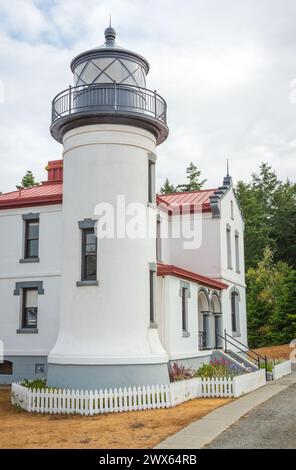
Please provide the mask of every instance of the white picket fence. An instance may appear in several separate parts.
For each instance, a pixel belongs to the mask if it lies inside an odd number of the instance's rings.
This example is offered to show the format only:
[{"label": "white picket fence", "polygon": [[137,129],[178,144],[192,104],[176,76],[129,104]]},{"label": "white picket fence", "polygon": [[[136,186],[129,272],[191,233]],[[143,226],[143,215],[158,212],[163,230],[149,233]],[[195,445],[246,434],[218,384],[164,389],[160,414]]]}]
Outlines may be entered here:
[{"label": "white picket fence", "polygon": [[260,370],[255,372],[241,375],[233,378],[220,378],[206,379],[196,378],[172,383],[165,385],[158,385],[112,389],[88,391],[53,389],[31,390],[18,383],[12,383],[11,403],[31,412],[61,414],[67,414],[74,413],[84,415],[92,415],[106,413],[141,410],[168,408],[198,397],[236,397],[260,387],[265,384],[265,370]]},{"label": "white picket fence", "polygon": [[201,397],[233,397],[233,379],[225,377],[223,378],[219,378],[205,379],[201,380]]},{"label": "white picket fence", "polygon": [[15,382],[12,386],[12,403],[30,412],[59,414],[64,413],[68,414],[73,413],[84,415],[91,415],[105,413],[166,408],[171,406],[170,393],[170,385],[162,385],[124,388],[95,391],[86,391],[53,389],[31,390]]}]

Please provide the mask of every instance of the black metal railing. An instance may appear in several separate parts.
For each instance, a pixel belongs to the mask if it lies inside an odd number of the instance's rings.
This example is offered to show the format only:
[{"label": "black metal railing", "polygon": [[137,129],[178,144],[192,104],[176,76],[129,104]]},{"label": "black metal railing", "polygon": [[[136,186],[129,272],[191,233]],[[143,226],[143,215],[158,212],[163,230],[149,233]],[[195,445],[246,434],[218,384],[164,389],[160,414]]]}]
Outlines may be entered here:
[{"label": "black metal railing", "polygon": [[52,125],[61,118],[78,113],[107,112],[123,112],[131,114],[138,114],[148,116],[156,120],[166,124],[166,114],[167,106],[165,100],[154,91],[136,86],[113,83],[106,83],[104,84],[99,84],[83,85],[69,88],[61,92],[53,99],[52,106]]},{"label": "black metal railing", "polygon": [[[268,374],[268,363],[267,356],[263,356],[258,353],[246,345],[227,333],[226,328],[224,331],[224,336],[217,333],[216,332],[216,336],[223,340],[224,340],[224,350],[227,354],[227,345],[229,344],[237,348],[241,353],[245,354],[249,357],[256,363],[257,363],[258,368],[260,370],[262,362],[264,365],[266,377],[267,380]],[[240,348],[241,345],[244,349]]]},{"label": "black metal railing", "polygon": [[198,334],[198,346],[200,350],[203,350],[208,349],[207,344],[207,336],[206,331],[199,331]]}]

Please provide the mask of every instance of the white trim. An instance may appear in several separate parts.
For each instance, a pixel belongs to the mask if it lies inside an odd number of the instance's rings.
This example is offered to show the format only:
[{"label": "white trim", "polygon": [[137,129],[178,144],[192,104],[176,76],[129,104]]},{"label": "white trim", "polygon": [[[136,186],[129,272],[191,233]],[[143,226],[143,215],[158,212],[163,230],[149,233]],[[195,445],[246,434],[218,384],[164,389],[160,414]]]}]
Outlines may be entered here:
[{"label": "white trim", "polygon": [[45,273],[40,272],[36,273],[18,273],[6,274],[0,275],[0,280],[17,279],[25,279],[27,280],[31,278],[41,278],[39,279],[46,277],[58,277],[62,275],[62,273],[58,272],[51,272]]},{"label": "white trim", "polygon": [[112,356],[102,356],[74,355],[66,355],[50,354],[48,358],[48,363],[57,364],[87,365],[102,365],[109,364],[107,365],[134,364],[153,364],[166,363],[168,362],[168,358],[167,354],[149,355],[140,355],[134,356],[130,355]]},{"label": "white trim", "polygon": [[13,350],[5,349],[5,353],[4,355],[5,357],[12,356],[22,356],[20,357],[27,356],[45,356],[47,357],[49,353],[49,350]]}]

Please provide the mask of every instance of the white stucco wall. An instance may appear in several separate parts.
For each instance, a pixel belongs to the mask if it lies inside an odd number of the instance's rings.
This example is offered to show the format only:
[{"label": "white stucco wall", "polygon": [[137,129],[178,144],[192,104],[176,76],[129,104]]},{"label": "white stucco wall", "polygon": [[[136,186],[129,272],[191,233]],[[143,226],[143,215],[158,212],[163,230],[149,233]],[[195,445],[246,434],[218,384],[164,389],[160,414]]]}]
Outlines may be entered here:
[{"label": "white stucco wall", "polygon": [[80,280],[81,264],[81,235],[77,222],[86,218],[95,218],[95,208],[98,203],[105,202],[112,204],[116,208],[116,195],[125,195],[127,203],[142,203],[146,208],[148,203],[148,152],[156,153],[156,142],[154,136],[148,132],[131,126],[117,125],[92,125],[75,129],[64,134],[64,153],[63,258],[63,267],[60,329],[58,339],[49,357],[49,362],[60,364],[118,364],[159,363],[167,361],[167,356],[159,340],[157,329],[149,327],[149,263],[156,262],[156,247],[155,238],[132,239],[128,238],[106,238],[98,240],[98,257],[97,270],[98,286],[89,286],[77,287],[76,282]]},{"label": "white stucco wall", "polygon": [[[223,325],[223,329],[226,328],[228,333],[232,335],[231,316],[230,290],[234,287],[239,293],[240,298],[239,305],[239,335],[236,337],[241,341],[246,344],[247,340],[247,331],[245,291],[244,238],[244,224],[240,210],[232,187],[222,197],[219,202],[220,208],[220,217],[216,218],[212,218],[212,213],[207,212],[202,214],[186,215],[182,217],[183,228],[188,231],[190,222],[190,218],[194,220],[199,230],[202,235],[199,239],[200,243],[197,248],[189,249],[184,248],[186,240],[184,237],[172,239],[172,238],[162,240],[162,263],[171,264],[207,276],[211,277],[226,283],[230,287],[226,290],[223,290],[222,295]],[[231,235],[232,269],[229,269],[227,263],[227,252],[226,229],[227,225],[231,227]],[[239,233],[239,246],[240,272],[236,271],[235,233]],[[232,219],[231,200],[233,203],[233,217]],[[174,216],[169,218],[171,224],[172,222]]]},{"label": "white stucco wall", "polygon": [[[61,263],[61,240],[62,236],[61,225],[61,205],[30,207],[0,211],[0,314],[0,339],[4,342],[4,355],[47,355],[56,340],[59,320],[59,306]],[[38,295],[38,334],[20,334],[15,331],[21,327],[21,296],[14,295],[15,283],[29,281],[43,281],[44,295]],[[20,263],[19,259],[23,258],[24,240],[24,223],[21,214],[39,213],[40,226],[39,241],[39,263]]]}]

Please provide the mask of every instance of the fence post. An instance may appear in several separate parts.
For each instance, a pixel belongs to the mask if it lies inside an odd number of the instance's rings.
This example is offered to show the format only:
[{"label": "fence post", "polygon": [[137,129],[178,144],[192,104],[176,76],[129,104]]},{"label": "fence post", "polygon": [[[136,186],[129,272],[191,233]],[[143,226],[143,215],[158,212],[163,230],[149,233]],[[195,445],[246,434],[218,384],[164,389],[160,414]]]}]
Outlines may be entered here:
[{"label": "fence post", "polygon": [[233,397],[237,397],[238,396],[237,381],[237,377],[233,377],[232,384],[232,389]]},{"label": "fence post", "polygon": [[267,357],[266,354],[264,358],[265,364],[265,372],[266,382],[268,379],[268,372],[267,368],[268,366],[267,361]]}]

